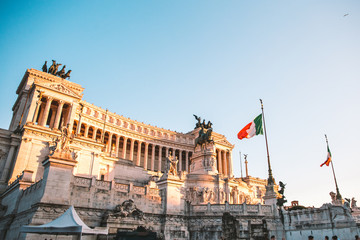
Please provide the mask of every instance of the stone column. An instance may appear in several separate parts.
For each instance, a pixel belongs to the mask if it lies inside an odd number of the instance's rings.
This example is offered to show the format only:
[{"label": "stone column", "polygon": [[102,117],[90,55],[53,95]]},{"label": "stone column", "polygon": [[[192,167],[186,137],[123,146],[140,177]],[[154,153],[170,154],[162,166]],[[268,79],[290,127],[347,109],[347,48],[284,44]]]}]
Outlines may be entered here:
[{"label": "stone column", "polygon": [[185,155],[186,167],[185,169],[188,173],[189,171],[189,156],[188,158],[189,152],[185,151]]},{"label": "stone column", "polygon": [[229,174],[228,172],[229,177],[232,177],[233,175],[233,169],[232,156],[232,152],[229,151],[228,153],[229,159],[228,157],[229,170]]},{"label": "stone column", "polygon": [[95,140],[96,139],[96,135],[98,128],[95,127],[93,131],[94,131],[93,134],[92,139]]},{"label": "stone column", "polygon": [[[65,127],[69,122],[70,124],[70,121],[72,117],[71,114],[72,116],[72,112],[74,105],[74,103],[71,103],[69,106],[68,112],[67,112],[65,120]],[[81,124],[78,125],[81,127]],[[82,111],[80,114],[82,115]],[[80,121],[79,122],[80,124]]]},{"label": "stone column", "polygon": [[176,151],[173,147],[173,153],[172,151],[173,158],[175,161],[176,155]]},{"label": "stone column", "polygon": [[107,145],[107,152],[110,153],[112,148],[112,139],[113,133],[110,133],[109,131],[109,137]]},{"label": "stone column", "polygon": [[40,111],[39,116],[37,119],[37,121],[38,125],[39,125],[42,119],[44,111],[45,106],[43,102],[42,102],[40,107]]},{"label": "stone column", "polygon": [[125,159],[126,159],[127,144],[127,142],[128,138],[126,136],[124,139],[123,147],[122,158]]},{"label": "stone column", "polygon": [[87,139],[88,135],[89,127],[91,126],[87,125],[85,127],[84,137],[86,137]]},{"label": "stone column", "polygon": [[151,170],[154,171],[155,159],[155,146],[156,145],[152,144],[152,150],[151,165]]},{"label": "stone column", "polygon": [[159,158],[158,163],[158,171],[161,172],[161,167],[162,163],[161,165],[162,161],[162,148],[164,147],[160,146],[159,145],[159,149],[158,160]]},{"label": "stone column", "polygon": [[131,139],[130,154],[129,158],[131,158],[129,160],[133,161],[134,149],[134,144],[135,140],[133,139]]},{"label": "stone column", "polygon": [[144,169],[147,170],[148,155],[148,149],[149,143],[146,142],[145,145],[144,161]]},{"label": "stone column", "polygon": [[224,167],[223,171],[225,176],[226,175],[227,177],[228,173],[228,168],[227,159],[226,152],[224,151],[222,151],[223,159]]},{"label": "stone column", "polygon": [[219,169],[218,170],[220,174],[223,174],[222,167],[222,156],[221,151],[222,150],[218,149],[218,165]]},{"label": "stone column", "polygon": [[47,97],[47,99],[43,114],[42,119],[41,117],[41,121],[39,125],[41,126],[45,126],[46,125],[46,121],[47,121],[50,108],[52,100],[52,98],[51,97]]},{"label": "stone column", "polygon": [[64,103],[62,100],[59,100],[58,103],[59,104],[57,109],[55,121],[54,126],[54,128],[59,129],[60,129],[59,124],[62,111]]},{"label": "stone column", "polygon": [[142,142],[138,141],[138,145],[137,160],[136,165],[139,166],[140,166],[141,162],[141,146]]},{"label": "stone column", "polygon": [[182,171],[182,150],[179,150],[179,167],[178,171]]},{"label": "stone column", "polygon": [[11,166],[12,160],[14,156],[16,145],[13,143],[11,143],[11,145],[6,161],[4,169],[2,173],[1,179],[0,181],[2,182],[6,182],[8,177]]},{"label": "stone column", "polygon": [[119,155],[119,144],[120,136],[118,135],[116,135],[116,140],[115,153],[115,157],[118,157]]},{"label": "stone column", "polygon": [[76,131],[76,135],[79,135],[81,129],[82,121],[82,113],[79,114],[79,119]]},{"label": "stone column", "polygon": [[35,103],[37,104],[36,107],[33,117],[32,122],[35,123],[36,121],[37,116],[42,103],[41,99],[40,99]]},{"label": "stone column", "polygon": [[54,127],[54,122],[56,114],[55,113],[55,108],[50,108],[52,111],[51,119],[50,120],[49,127],[52,128]]}]

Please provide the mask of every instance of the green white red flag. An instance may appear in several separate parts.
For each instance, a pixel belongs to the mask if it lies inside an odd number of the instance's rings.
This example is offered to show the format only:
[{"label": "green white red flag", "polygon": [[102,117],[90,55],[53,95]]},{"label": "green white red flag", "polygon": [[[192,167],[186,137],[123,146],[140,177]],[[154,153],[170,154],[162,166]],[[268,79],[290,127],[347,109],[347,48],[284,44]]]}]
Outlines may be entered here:
[{"label": "green white red flag", "polygon": [[237,135],[240,140],[244,138],[250,138],[256,135],[262,135],[263,133],[263,127],[262,114],[258,115],[253,121],[246,125]]},{"label": "green white red flag", "polygon": [[324,165],[329,166],[329,165],[331,161],[331,153],[328,145],[327,148],[328,152],[326,161],[319,166],[322,167]]}]

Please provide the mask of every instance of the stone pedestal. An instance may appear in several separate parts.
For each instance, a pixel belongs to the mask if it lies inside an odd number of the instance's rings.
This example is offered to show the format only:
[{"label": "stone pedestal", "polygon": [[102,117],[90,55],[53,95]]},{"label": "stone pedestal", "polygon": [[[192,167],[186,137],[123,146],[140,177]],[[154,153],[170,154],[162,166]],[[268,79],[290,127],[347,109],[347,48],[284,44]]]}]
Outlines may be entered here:
[{"label": "stone pedestal", "polygon": [[185,211],[186,205],[185,207],[184,186],[184,181],[182,180],[176,175],[166,173],[157,183],[159,189],[160,189],[162,200],[163,213],[165,218],[161,228],[165,239],[176,239],[183,240],[188,239],[188,232],[186,224],[184,220]]},{"label": "stone pedestal", "polygon": [[190,172],[187,176],[186,183],[186,200],[192,204],[218,203],[225,199],[225,189],[220,189],[219,177],[217,169],[216,152],[215,145],[212,143],[208,143],[201,146],[197,146],[193,155],[191,158]]},{"label": "stone pedestal", "polygon": [[264,197],[263,198],[265,202],[265,205],[272,205],[276,206],[277,200],[277,195],[274,188],[275,188],[275,185],[273,184],[269,184],[267,185],[266,186],[266,192]]},{"label": "stone pedestal", "polygon": [[164,214],[184,214],[185,210],[185,203],[183,193],[184,181],[180,180],[179,176],[169,175],[166,174],[166,177],[160,179],[157,183],[159,189],[161,193]]},{"label": "stone pedestal", "polygon": [[194,152],[193,156],[191,158],[190,173],[193,174],[200,174],[217,175],[218,173],[216,165],[217,165],[216,156],[216,152],[215,145],[212,143],[208,143],[202,146],[198,145],[197,145]]},{"label": "stone pedestal", "polygon": [[69,205],[71,197],[71,190],[70,185],[73,179],[73,169],[77,162],[77,161],[73,159],[71,152],[67,151],[59,151],[50,156],[42,162],[44,169],[44,176],[43,180],[45,185],[44,193],[41,202],[59,204],[64,204]]}]

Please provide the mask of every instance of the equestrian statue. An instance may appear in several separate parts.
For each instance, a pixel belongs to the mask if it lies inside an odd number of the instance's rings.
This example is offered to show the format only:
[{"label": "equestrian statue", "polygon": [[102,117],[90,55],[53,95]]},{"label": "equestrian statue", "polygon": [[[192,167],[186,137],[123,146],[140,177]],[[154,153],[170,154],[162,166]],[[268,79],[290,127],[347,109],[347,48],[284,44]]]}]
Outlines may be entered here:
[{"label": "equestrian statue", "polygon": [[206,146],[206,143],[214,143],[213,139],[212,138],[212,133],[213,129],[212,128],[212,124],[209,120],[207,124],[206,125],[205,118],[202,123],[201,121],[201,117],[199,117],[194,114],[193,114],[195,118],[197,121],[195,128],[200,128],[198,137],[195,140],[195,147],[196,149],[197,145],[200,145],[200,147]]}]

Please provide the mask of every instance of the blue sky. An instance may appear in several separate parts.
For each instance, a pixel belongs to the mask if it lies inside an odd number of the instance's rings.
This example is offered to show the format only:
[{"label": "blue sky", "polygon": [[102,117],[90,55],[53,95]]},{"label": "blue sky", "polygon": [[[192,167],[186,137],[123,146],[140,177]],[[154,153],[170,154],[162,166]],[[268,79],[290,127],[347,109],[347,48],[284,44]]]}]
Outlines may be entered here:
[{"label": "blue sky", "polygon": [[264,100],[265,113],[272,166],[275,179],[287,183],[286,195],[288,200],[298,200],[306,206],[317,206],[330,201],[329,192],[335,190],[330,168],[318,167],[326,159],[326,146],[324,134],[328,135],[339,185],[343,197],[354,197],[360,200],[359,129],[356,124],[359,118],[360,34],[360,1],[144,1],[0,1],[0,102],[0,127],[7,128],[12,116],[11,108],[16,99],[16,89],[27,68],[40,69],[45,60],[54,59],[72,69],[71,80],[85,87],[83,100],[133,119],[180,132],[187,132],[193,129],[195,122],[193,113],[214,123],[214,130],[225,135],[235,146],[233,153],[235,175],[240,176],[239,151],[248,154],[250,176],[267,178],[266,152],[264,138],[260,136],[247,140],[237,140],[236,133],[261,112],[259,98]]}]

